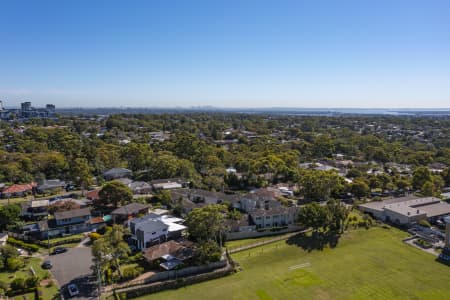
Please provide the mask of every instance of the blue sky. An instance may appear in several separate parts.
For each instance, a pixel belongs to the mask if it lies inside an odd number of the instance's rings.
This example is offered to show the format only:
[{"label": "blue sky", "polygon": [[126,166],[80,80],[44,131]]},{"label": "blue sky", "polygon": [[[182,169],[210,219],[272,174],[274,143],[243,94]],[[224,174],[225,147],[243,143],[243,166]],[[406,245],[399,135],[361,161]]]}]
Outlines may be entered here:
[{"label": "blue sky", "polygon": [[209,105],[224,107],[404,107],[450,108],[450,1],[391,0],[387,1],[299,1],[230,0],[224,1],[169,1],[41,1],[2,0],[0,4],[0,98],[7,107],[16,106],[25,99],[37,106],[53,102],[57,107],[84,106],[99,107],[103,106],[182,107]]}]

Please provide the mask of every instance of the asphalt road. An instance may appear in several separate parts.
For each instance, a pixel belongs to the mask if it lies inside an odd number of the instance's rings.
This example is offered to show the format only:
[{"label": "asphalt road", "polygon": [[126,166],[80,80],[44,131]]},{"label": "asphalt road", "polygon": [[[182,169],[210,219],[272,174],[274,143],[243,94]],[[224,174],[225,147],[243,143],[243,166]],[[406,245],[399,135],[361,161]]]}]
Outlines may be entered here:
[{"label": "asphalt road", "polygon": [[44,259],[50,260],[53,266],[51,270],[50,270],[61,288],[61,290],[65,299],[70,298],[67,289],[68,284],[75,283],[77,286],[80,292],[79,296],[74,297],[70,299],[92,299],[96,297],[97,292],[96,279],[94,275],[93,277],[91,268],[92,262],[91,248],[82,246],[82,247],[69,248],[67,252],[60,254],[52,255]]}]

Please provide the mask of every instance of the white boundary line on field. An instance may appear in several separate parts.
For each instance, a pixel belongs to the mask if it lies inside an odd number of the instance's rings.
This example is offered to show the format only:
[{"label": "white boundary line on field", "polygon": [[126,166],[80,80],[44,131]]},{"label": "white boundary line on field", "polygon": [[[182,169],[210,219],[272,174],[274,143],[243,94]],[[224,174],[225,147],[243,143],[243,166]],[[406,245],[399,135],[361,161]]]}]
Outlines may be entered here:
[{"label": "white boundary line on field", "polygon": [[301,268],[303,268],[311,266],[312,265],[308,262],[302,264],[291,266],[290,265],[289,270],[295,270]]}]

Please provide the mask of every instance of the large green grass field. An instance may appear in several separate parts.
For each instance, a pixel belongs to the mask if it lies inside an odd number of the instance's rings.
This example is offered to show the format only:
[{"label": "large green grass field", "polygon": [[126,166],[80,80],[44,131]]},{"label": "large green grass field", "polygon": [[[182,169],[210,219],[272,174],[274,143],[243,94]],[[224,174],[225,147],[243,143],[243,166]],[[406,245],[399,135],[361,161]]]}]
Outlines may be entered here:
[{"label": "large green grass field", "polygon": [[401,240],[408,235],[401,231],[393,228],[388,229],[377,227],[368,230],[362,229],[349,231],[342,236],[335,248],[325,248],[321,250],[303,250],[308,246],[302,242],[303,247],[282,241],[234,254],[233,258],[239,263],[243,270],[230,276],[170,291],[144,296],[140,300],[163,299],[332,299],[450,299],[450,267],[435,261],[435,256],[405,244]]}]

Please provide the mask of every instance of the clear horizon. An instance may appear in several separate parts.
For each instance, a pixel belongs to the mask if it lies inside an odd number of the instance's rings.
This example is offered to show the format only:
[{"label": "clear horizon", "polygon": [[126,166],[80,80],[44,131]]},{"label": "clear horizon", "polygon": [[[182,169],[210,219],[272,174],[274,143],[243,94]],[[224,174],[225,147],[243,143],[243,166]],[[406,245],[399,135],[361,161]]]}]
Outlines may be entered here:
[{"label": "clear horizon", "polygon": [[31,101],[36,108],[52,102],[57,108],[72,107],[102,107],[181,108],[210,106],[215,108],[396,109],[445,109],[450,106],[450,1],[437,0],[427,3],[420,1],[379,1],[375,3],[363,3],[359,1],[250,1],[134,1],[130,3],[114,1],[103,2],[79,1],[75,2],[47,1],[32,2],[20,1],[1,2],[0,10],[0,97],[5,107],[18,107],[22,101]]}]

